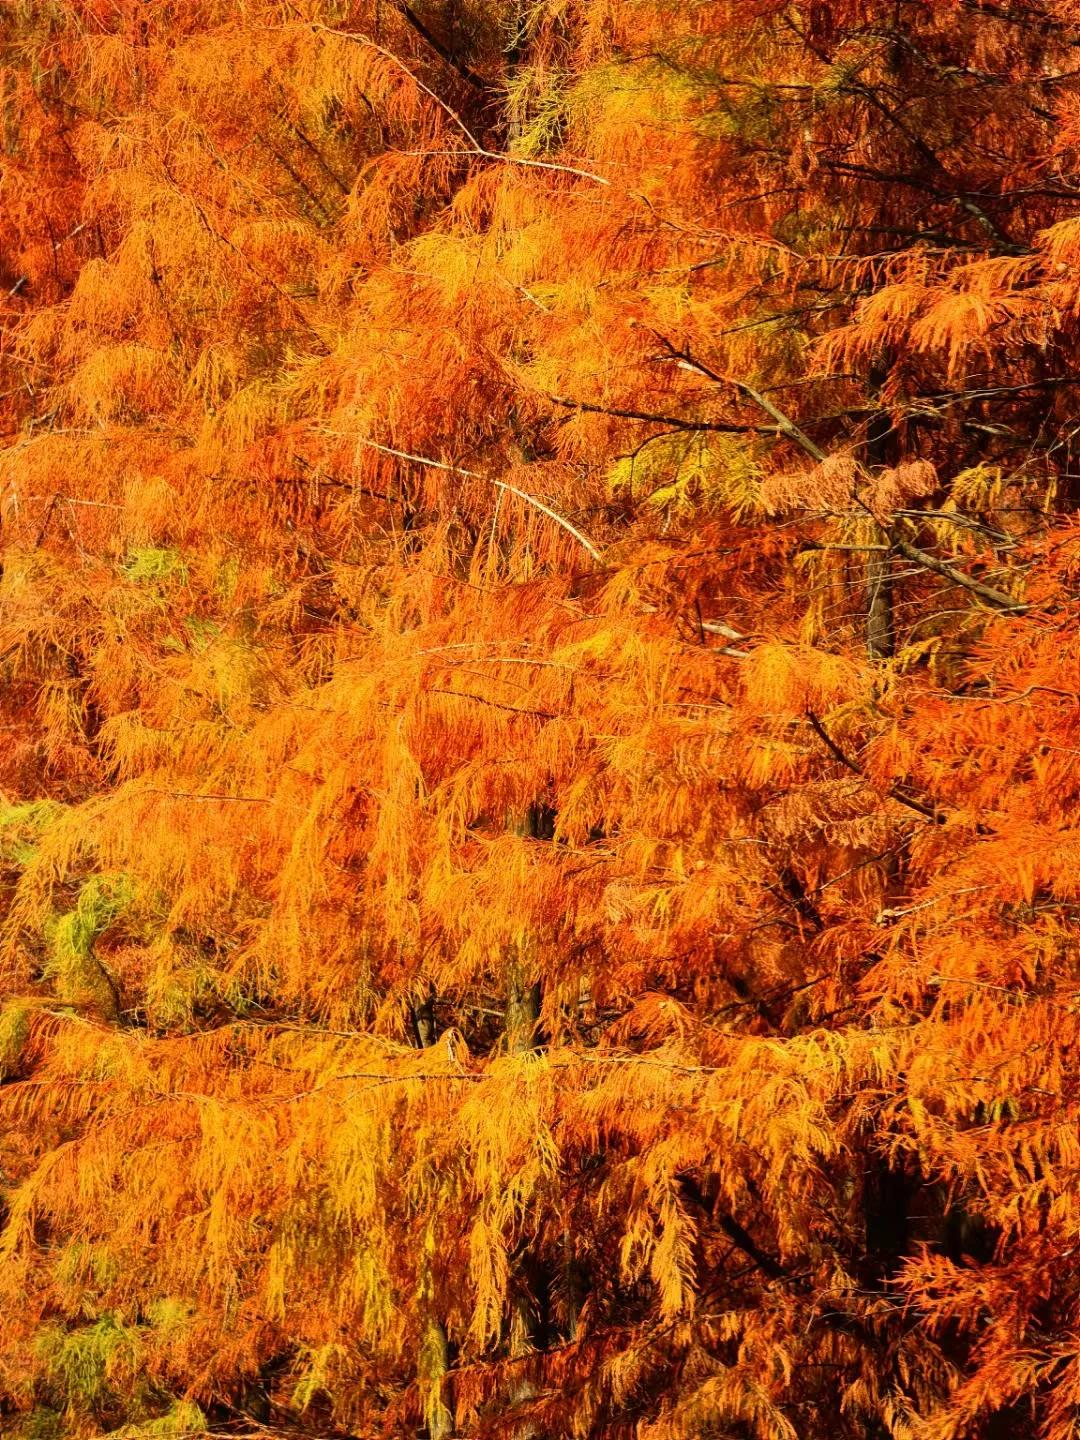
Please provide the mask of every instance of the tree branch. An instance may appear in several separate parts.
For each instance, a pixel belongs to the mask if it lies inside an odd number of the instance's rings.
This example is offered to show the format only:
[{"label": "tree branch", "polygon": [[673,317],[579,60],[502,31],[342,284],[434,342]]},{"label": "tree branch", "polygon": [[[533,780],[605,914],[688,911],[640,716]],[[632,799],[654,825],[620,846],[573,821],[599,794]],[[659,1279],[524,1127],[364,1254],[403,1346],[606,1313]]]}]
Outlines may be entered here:
[{"label": "tree branch", "polygon": [[598,563],[602,563],[602,553],[588,537],[564,517],[531,494],[509,483],[460,467],[386,446],[363,437],[347,437],[362,445],[393,457],[471,478],[484,480],[498,488],[516,495],[544,514],[573,537]]},{"label": "tree branch", "polygon": [[[829,734],[819,718],[813,711],[807,710],[806,715],[811,726],[833,756],[838,762],[857,775],[864,776],[864,770],[845,753]],[[904,793],[899,786],[894,784],[888,791],[889,796],[901,804],[921,815],[939,824],[944,822],[945,817],[942,812]]]},{"label": "tree branch", "polygon": [[485,93],[490,92],[493,88],[492,84],[481,76],[437,38],[427,27],[408,3],[404,0],[395,0],[396,8],[412,29],[462,78],[473,87]]},{"label": "tree branch", "polygon": [[772,417],[776,424],[776,430],[795,443],[819,463],[826,459],[826,454],[788,416],[767,397],[744,381],[720,375],[695,357],[686,349],[677,349],[669,339],[658,332],[652,331],[671,357],[677,360],[685,367],[696,371],[717,384],[731,386],[745,395]]},{"label": "tree branch", "polygon": [[893,536],[893,546],[904,557],[970,591],[992,607],[1018,614],[1027,613],[1030,608],[1027,604],[1016,600],[1004,592],[986,585],[943,561],[939,560],[901,538]]},{"label": "tree branch", "polygon": [[554,404],[564,408],[589,413],[601,414],[613,417],[667,425],[679,431],[696,432],[707,431],[721,433],[746,434],[773,434],[781,427],[744,425],[726,422],[698,420],[689,420],[662,414],[606,406],[559,396],[549,395],[548,399]]}]

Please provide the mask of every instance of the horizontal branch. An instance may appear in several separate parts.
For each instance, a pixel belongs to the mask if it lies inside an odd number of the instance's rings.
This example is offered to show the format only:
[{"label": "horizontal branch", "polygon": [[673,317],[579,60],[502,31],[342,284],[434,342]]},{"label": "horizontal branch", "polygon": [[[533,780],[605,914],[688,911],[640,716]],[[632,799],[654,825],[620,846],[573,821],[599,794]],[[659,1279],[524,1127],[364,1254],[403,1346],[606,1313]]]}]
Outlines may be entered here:
[{"label": "horizontal branch", "polygon": [[677,430],[691,432],[710,432],[740,434],[774,434],[780,426],[757,426],[728,422],[693,420],[663,414],[606,406],[559,396],[548,395],[550,402],[563,408],[650,423],[664,424]]},{"label": "horizontal branch", "polygon": [[475,702],[493,708],[515,714],[549,720],[558,718],[555,713],[544,710],[512,706],[471,692],[459,691],[446,688],[430,687],[421,691],[422,694],[436,694]]},{"label": "horizontal branch", "polygon": [[480,146],[465,150],[434,149],[398,151],[397,153],[415,158],[424,158],[436,156],[472,156],[516,166],[565,174],[592,181],[606,187],[611,183],[606,177],[585,169],[555,162],[539,160],[497,151],[490,151]]},{"label": "horizontal branch", "polygon": [[140,795],[145,794],[153,794],[170,798],[188,800],[199,802],[221,802],[271,805],[275,803],[273,797],[257,796],[211,792],[195,792],[151,786],[140,786],[136,793]]}]

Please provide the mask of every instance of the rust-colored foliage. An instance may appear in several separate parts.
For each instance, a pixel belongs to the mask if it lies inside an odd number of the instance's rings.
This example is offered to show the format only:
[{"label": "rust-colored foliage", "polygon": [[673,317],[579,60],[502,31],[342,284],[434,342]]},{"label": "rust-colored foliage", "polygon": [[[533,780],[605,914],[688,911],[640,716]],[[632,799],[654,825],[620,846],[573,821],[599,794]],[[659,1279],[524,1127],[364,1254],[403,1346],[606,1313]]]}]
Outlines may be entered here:
[{"label": "rust-colored foliage", "polygon": [[8,0],[0,9],[0,982],[0,1433],[15,1440],[217,1436],[803,1440],[1075,1440],[1080,1399],[1080,624],[1080,10],[1055,0]]}]

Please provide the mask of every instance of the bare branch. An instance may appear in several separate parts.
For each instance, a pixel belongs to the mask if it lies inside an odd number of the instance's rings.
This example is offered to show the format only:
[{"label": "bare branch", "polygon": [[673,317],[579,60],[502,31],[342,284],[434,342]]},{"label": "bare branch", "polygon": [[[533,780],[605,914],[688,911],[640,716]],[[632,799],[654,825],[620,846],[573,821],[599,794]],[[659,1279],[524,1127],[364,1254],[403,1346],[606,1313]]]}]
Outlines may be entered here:
[{"label": "bare branch", "polygon": [[484,480],[502,490],[514,494],[544,514],[574,538],[598,563],[602,563],[602,554],[592,541],[568,520],[536,497],[512,484],[455,465],[395,449],[363,437],[351,437],[358,443],[390,456],[467,477]]},{"label": "bare branch", "polygon": [[549,394],[548,399],[554,404],[564,408],[614,417],[667,425],[679,431],[743,434],[772,434],[780,430],[779,426],[763,427],[726,422],[699,420],[689,420],[657,413],[603,406],[598,404]]},{"label": "bare branch", "polygon": [[970,591],[992,607],[1018,614],[1027,613],[1030,607],[1005,593],[982,583],[943,561],[937,559],[903,539],[893,536],[893,547],[904,557]]},{"label": "bare branch", "polygon": [[[845,753],[829,734],[816,714],[809,710],[805,713],[811,726],[835,759],[856,775],[863,776],[864,772],[861,767]],[[898,785],[893,785],[888,792],[889,796],[901,804],[936,823],[943,823],[945,817],[942,812],[904,793]]]}]

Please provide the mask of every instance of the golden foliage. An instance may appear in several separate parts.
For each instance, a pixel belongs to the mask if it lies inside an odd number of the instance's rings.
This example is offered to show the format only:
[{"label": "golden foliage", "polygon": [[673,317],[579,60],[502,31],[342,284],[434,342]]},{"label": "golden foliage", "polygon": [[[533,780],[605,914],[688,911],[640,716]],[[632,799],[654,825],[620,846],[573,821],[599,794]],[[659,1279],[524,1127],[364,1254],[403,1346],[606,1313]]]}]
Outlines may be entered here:
[{"label": "golden foliage", "polygon": [[1077,1188],[1080,657],[1074,358],[1080,317],[1075,6],[759,0],[424,4],[278,0],[14,0],[0,11],[0,977],[0,1432],[20,1440],[219,1436],[841,1437],[949,1440],[1073,1437],[1078,1389]]}]

